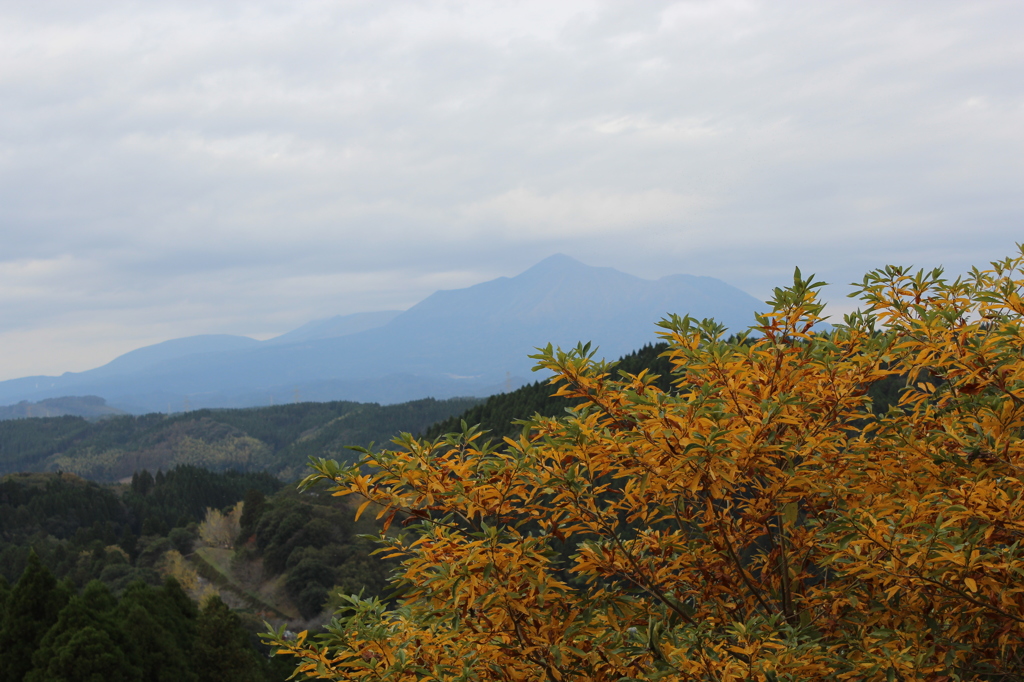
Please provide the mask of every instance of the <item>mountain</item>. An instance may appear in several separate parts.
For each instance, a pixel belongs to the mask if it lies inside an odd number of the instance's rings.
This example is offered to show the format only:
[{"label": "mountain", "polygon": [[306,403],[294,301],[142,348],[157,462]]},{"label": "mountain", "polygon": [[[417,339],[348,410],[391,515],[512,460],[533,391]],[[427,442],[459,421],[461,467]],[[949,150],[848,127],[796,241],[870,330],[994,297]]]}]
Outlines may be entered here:
[{"label": "mountain", "polygon": [[175,339],[145,347],[124,354],[106,364],[89,372],[91,377],[108,376],[134,373],[162,363],[185,357],[208,353],[228,352],[254,348],[261,342],[248,337],[232,335],[199,335]]},{"label": "mountain", "polygon": [[343,336],[382,326],[398,316],[403,311],[378,311],[351,314],[312,321],[292,331],[271,339],[265,343],[277,345]]},{"label": "mountain", "polygon": [[[552,343],[564,347],[591,340],[605,357],[618,357],[657,339],[655,323],[669,313],[715,318],[733,330],[747,329],[761,303],[749,295],[717,279],[677,274],[650,281],[608,268],[590,267],[562,254],[547,259],[515,277],[504,277],[462,289],[436,292],[408,310],[383,321],[391,312],[365,318],[322,320],[266,342],[231,337],[196,341],[192,337],[141,349],[94,370],[57,377],[33,377],[0,382],[0,401],[36,400],[75,393],[104,396],[109,404],[131,412],[172,411],[202,407],[243,407],[301,400],[344,400],[391,403],[426,397],[483,396],[518,386],[530,375],[534,348]],[[349,330],[368,324],[354,333],[333,336],[331,330]],[[211,349],[213,342],[231,347]],[[196,352],[183,353],[193,343]]]}]

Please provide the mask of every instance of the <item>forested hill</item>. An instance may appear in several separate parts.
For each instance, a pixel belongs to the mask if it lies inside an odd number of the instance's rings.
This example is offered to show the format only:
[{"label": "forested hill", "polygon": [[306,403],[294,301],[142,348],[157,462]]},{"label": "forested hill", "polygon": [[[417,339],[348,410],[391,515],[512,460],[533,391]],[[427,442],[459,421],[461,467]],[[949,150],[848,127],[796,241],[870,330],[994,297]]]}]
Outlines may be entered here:
[{"label": "forested hill", "polygon": [[132,476],[134,471],[168,469],[180,465],[202,466],[212,470],[267,471],[285,480],[301,478],[309,456],[324,456],[339,460],[354,459],[356,453],[344,448],[387,442],[401,431],[420,433],[436,422],[462,412],[479,402],[479,398],[456,398],[447,400],[427,399],[392,405],[348,402],[306,403],[247,409],[206,409],[172,415],[117,416],[96,422],[70,416],[0,421],[0,474],[19,472],[66,471],[97,481],[113,481]]},{"label": "forested hill", "polygon": [[[552,396],[557,388],[546,381],[539,381],[510,392],[492,396],[462,413],[432,425],[424,434],[426,438],[435,438],[446,433],[460,431],[463,419],[469,425],[480,425],[490,438],[515,437],[523,428],[515,422],[537,415],[552,417],[564,414],[565,409],[573,404],[569,399]],[[661,355],[667,350],[667,343],[647,344],[646,346],[619,359],[612,370],[635,375],[645,369],[658,376],[657,385],[667,391],[672,381],[670,361]]]}]

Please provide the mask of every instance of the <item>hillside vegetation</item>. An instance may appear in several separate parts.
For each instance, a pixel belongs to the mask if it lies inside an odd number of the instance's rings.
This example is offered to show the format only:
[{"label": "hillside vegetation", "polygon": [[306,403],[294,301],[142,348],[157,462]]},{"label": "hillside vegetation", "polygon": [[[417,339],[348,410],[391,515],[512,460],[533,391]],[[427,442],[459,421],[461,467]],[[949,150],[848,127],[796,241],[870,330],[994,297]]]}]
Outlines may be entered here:
[{"label": "hillside vegetation", "polygon": [[455,398],[447,400],[426,399],[394,405],[346,402],[306,403],[246,409],[206,409],[172,415],[117,416],[96,422],[73,416],[0,421],[0,473],[56,471],[71,472],[88,479],[108,482],[122,480],[143,469],[156,471],[182,465],[200,466],[215,471],[267,471],[284,480],[300,478],[309,456],[326,456],[348,462],[355,458],[346,446],[388,441],[402,431],[421,432],[435,422],[463,412],[480,401],[475,398]]},{"label": "hillside vegetation", "polygon": [[[394,589],[387,582],[397,563],[373,553],[377,546],[366,537],[381,533],[373,509],[356,521],[351,503],[314,488],[301,493],[278,478],[294,477],[310,455],[352,460],[357,453],[343,447],[388,441],[400,432],[437,433],[460,428],[462,419],[483,424],[495,437],[519,431],[513,420],[522,414],[559,414],[575,402],[551,396],[550,384],[538,382],[479,404],[476,400],[422,401],[385,407],[352,403],[310,403],[243,410],[203,410],[171,416],[118,417],[95,423],[71,416],[0,422],[0,461],[6,467],[38,470],[0,476],[0,602],[0,626],[8,620],[0,635],[16,646],[3,662],[18,679],[43,678],[77,656],[93,666],[91,654],[75,648],[105,642],[107,662],[130,678],[155,664],[133,646],[126,629],[135,599],[178,601],[178,611],[146,626],[167,651],[161,654],[180,679],[211,679],[214,671],[228,679],[285,679],[293,664],[279,657],[267,668],[254,635],[265,620],[296,630],[317,629],[352,594],[387,600]],[[20,636],[17,623],[32,606],[13,604],[17,584],[49,583],[61,580],[57,598],[32,635]],[[616,368],[633,373],[647,369],[663,375],[658,384],[670,389],[663,345],[649,345],[621,359]],[[215,629],[222,653],[238,671],[220,670],[205,652]],[[65,623],[74,617],[97,642],[75,640]],[[173,646],[161,627],[184,633]],[[185,597],[202,607],[186,607]],[[108,481],[101,485],[82,476]],[[206,655],[202,670],[195,662]]]},{"label": "hillside vegetation", "polygon": [[133,580],[157,581],[156,566],[165,551],[174,547],[185,550],[195,533],[194,527],[204,519],[208,509],[233,505],[252,490],[269,496],[281,488],[281,482],[266,473],[217,473],[186,466],[152,476],[146,470],[134,477],[132,484],[116,491],[67,473],[12,474],[0,479],[0,575],[12,582],[18,579],[33,549],[58,579],[70,578],[79,588],[92,579],[100,579],[113,589],[121,589]]},{"label": "hillside vegetation", "polygon": [[[267,619],[301,629],[319,624],[318,616],[334,592],[381,595],[393,564],[370,553],[376,547],[361,536],[380,528],[369,514],[357,522],[347,502],[316,491],[301,493],[266,473],[212,472],[187,465],[153,475],[145,470],[134,475],[130,484],[102,486],[69,473],[10,474],[0,479],[0,680],[49,680],[66,669],[53,670],[50,658],[62,659],[64,667],[80,656],[86,665],[124,667],[124,676],[103,679],[236,680],[248,682],[285,679],[292,668],[286,660],[277,659],[269,666],[255,634]],[[103,639],[108,649],[103,660],[75,647],[96,644]],[[72,626],[99,628],[85,643],[74,641]],[[166,677],[152,676],[150,668],[170,665]],[[177,604],[170,613],[161,604],[166,598]],[[143,599],[143,613],[134,613],[135,599]],[[50,596],[34,593],[40,585],[49,586]],[[209,647],[220,651],[227,659],[217,662]],[[162,628],[178,632],[173,642]],[[137,642],[138,628],[145,633],[143,644]]]}]

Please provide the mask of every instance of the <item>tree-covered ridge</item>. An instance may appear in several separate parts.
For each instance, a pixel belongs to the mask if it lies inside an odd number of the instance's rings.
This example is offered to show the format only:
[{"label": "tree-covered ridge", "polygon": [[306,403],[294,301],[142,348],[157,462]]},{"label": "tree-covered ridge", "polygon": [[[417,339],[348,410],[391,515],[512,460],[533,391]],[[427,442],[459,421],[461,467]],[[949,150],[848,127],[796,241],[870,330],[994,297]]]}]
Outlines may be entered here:
[{"label": "tree-covered ridge", "polygon": [[[522,425],[515,423],[536,415],[552,417],[564,414],[567,408],[577,405],[579,401],[555,395],[556,391],[549,381],[538,381],[510,392],[493,395],[462,413],[434,424],[424,432],[424,438],[435,438],[447,433],[460,431],[462,420],[471,425],[476,425],[487,432],[486,437],[499,440],[505,437],[516,437],[522,429]],[[619,359],[613,366],[612,372],[638,373],[646,369],[652,374],[660,375],[657,384],[665,390],[669,390],[671,379],[671,366],[663,355],[667,348],[665,342],[647,345]]]},{"label": "tree-covered ridge", "polygon": [[112,481],[127,478],[139,470],[167,470],[179,465],[192,465],[214,470],[268,471],[282,478],[298,478],[310,455],[350,459],[349,445],[365,446],[372,442],[387,442],[401,431],[418,432],[479,402],[474,398],[442,400],[426,399],[395,405],[350,402],[306,403],[247,409],[207,409],[172,415],[118,416],[93,423],[74,416],[0,421],[0,473],[65,470],[93,480]]},{"label": "tree-covered ridge", "polygon": [[106,405],[106,401],[102,398],[97,396],[67,396],[63,397],[43,399],[37,402],[22,401],[16,404],[5,406],[0,406],[0,420],[40,417],[77,416],[92,420],[118,415],[125,415],[125,411]]}]

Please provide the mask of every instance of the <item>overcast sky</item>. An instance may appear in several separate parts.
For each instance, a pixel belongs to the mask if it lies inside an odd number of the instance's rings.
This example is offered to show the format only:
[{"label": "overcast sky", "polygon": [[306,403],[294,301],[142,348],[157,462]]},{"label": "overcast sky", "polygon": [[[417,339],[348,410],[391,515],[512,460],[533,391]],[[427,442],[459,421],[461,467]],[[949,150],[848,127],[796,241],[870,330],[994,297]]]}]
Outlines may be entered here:
[{"label": "overcast sky", "polygon": [[954,272],[1012,254],[1024,231],[1024,2],[730,2],[528,2],[102,1],[0,0],[0,378],[89,369],[141,345],[198,333],[231,333],[267,338],[318,317],[410,306],[432,292],[516,274],[556,251],[651,279],[678,272],[718,277],[763,299],[798,266],[832,283],[833,313],[850,310],[845,284],[884,264],[943,265]]}]

